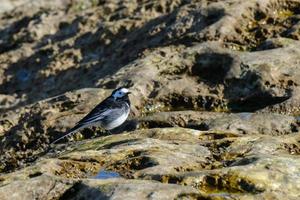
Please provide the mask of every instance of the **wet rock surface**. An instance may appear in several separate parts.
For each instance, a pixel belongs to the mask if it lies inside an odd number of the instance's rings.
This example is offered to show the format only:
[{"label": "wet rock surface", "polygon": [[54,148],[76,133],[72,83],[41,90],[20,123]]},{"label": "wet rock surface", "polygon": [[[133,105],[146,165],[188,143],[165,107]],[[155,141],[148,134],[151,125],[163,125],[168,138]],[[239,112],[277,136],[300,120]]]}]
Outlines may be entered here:
[{"label": "wet rock surface", "polygon": [[[1,184],[0,193],[2,197],[9,197],[8,191],[18,191],[14,199],[23,199],[22,191],[33,191],[25,198],[46,198],[87,199],[94,198],[98,199],[107,198],[133,198],[146,199],[151,197],[157,199],[190,198],[223,199],[246,199],[252,197],[267,199],[271,197],[297,199],[298,195],[300,177],[299,147],[297,143],[300,139],[298,134],[276,136],[268,135],[242,135],[228,131],[202,131],[184,128],[154,128],[101,137],[95,139],[58,145],[47,155],[38,159],[34,164],[11,173],[5,173],[0,176]],[[118,176],[107,179],[95,175],[102,170],[113,172]],[[39,189],[40,184],[48,186]]]},{"label": "wet rock surface", "polygon": [[[300,64],[300,2],[290,0],[264,0],[196,1],[190,0],[144,1],[65,1],[26,0],[22,1],[6,1],[0,12],[0,196],[4,199],[299,199],[300,171],[300,118],[300,90],[299,86]],[[132,92],[132,111],[128,120],[123,126],[109,133],[99,128],[86,129],[50,147],[49,143],[59,137],[119,85],[129,87]]]}]

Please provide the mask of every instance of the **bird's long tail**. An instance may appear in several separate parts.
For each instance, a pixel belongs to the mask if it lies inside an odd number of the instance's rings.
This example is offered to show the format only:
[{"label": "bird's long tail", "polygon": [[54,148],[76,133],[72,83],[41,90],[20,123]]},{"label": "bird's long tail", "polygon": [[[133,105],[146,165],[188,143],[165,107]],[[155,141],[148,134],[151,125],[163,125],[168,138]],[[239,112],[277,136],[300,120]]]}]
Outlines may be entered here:
[{"label": "bird's long tail", "polygon": [[75,133],[84,127],[81,127],[83,126],[77,125],[75,126],[71,129],[65,133],[65,135],[61,137],[50,143],[50,145],[54,144],[62,139]]}]

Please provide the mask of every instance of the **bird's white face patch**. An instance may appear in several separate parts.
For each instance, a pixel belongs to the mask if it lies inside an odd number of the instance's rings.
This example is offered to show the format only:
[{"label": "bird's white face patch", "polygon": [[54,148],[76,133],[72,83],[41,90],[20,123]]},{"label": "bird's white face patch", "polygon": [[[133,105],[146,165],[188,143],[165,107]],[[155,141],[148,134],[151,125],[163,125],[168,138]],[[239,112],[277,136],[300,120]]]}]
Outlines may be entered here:
[{"label": "bird's white face patch", "polygon": [[121,89],[116,91],[113,95],[113,96],[115,99],[120,98],[126,95],[129,91],[129,90],[125,88],[121,88]]}]

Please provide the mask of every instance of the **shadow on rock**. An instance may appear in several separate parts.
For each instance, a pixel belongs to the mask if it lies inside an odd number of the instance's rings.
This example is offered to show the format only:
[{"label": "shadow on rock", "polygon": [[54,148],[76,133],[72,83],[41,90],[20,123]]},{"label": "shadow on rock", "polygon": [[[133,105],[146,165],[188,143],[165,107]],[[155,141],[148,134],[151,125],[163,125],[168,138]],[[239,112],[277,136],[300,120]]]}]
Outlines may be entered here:
[{"label": "shadow on rock", "polygon": [[94,188],[81,182],[79,182],[75,184],[62,195],[59,199],[62,200],[68,200],[68,199],[72,200],[77,199],[83,200],[96,199],[106,200],[110,199],[109,196],[105,195],[105,193],[102,193],[98,188]]},{"label": "shadow on rock", "polygon": [[265,80],[269,80],[267,78],[263,78],[259,72],[252,71],[247,69],[243,69],[243,73],[241,75],[238,79],[232,79],[227,82],[224,92],[224,96],[228,99],[228,107],[231,111],[236,112],[253,112],[275,104],[281,103],[287,100],[291,97],[291,91],[287,89],[285,95],[281,96],[270,89],[266,85]]},{"label": "shadow on rock", "polygon": [[222,53],[217,53],[211,52],[213,53],[206,53],[200,54],[196,56],[196,64],[192,66],[191,71],[190,73],[195,76],[197,76],[202,80],[210,84],[216,85],[214,84],[224,83],[225,80],[236,77],[237,76],[241,73],[240,71],[239,61],[231,55],[230,54]]}]

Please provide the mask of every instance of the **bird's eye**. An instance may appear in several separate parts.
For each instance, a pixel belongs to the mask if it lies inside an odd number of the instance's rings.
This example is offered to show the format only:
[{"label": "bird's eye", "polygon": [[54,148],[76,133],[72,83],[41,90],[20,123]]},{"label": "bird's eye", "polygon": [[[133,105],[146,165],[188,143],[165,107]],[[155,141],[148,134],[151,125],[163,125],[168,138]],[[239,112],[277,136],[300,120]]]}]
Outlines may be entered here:
[{"label": "bird's eye", "polygon": [[123,95],[121,91],[118,91],[117,95],[120,97],[124,96]]}]

